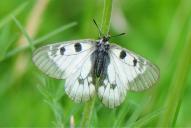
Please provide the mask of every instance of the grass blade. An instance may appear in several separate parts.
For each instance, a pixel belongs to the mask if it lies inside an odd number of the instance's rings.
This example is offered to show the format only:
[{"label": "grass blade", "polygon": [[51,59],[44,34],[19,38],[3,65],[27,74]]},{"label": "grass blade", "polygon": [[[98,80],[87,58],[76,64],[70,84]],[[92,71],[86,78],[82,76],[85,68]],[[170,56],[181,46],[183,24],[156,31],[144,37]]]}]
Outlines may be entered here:
[{"label": "grass blade", "polygon": [[150,102],[151,101],[151,97],[147,98],[145,98],[138,106],[137,104],[135,110],[129,119],[126,124],[128,126],[136,122],[136,121],[141,115],[146,107]]},{"label": "grass blade", "polygon": [[20,30],[21,30],[24,35],[24,36],[27,40],[29,44],[31,50],[32,52],[35,48],[32,40],[29,35],[25,29],[21,24],[16,18],[17,17],[13,16],[13,19],[16,24]]},{"label": "grass blade", "polygon": [[77,23],[75,22],[71,22],[73,23],[70,23],[66,25],[60,27],[54,31],[47,34],[46,35],[35,40],[34,43],[35,45],[48,39],[49,38],[54,36],[68,29],[77,25]]},{"label": "grass blade", "polygon": [[[47,39],[56,35],[66,30],[67,30],[72,27],[76,26],[78,24],[75,22],[71,22],[73,23],[70,23],[66,25],[60,27],[52,32],[48,33],[48,34],[33,41],[34,46],[38,44],[43,43],[43,41],[47,40]],[[7,59],[19,53],[20,52],[29,48],[29,46],[22,46],[17,48],[16,48],[6,54],[4,59]]]},{"label": "grass blade", "polygon": [[19,6],[19,7],[14,10],[4,18],[0,21],[0,28],[1,28],[7,23],[12,20],[12,15],[16,16],[17,15],[23,11],[27,6],[29,2],[24,2],[24,3]]},{"label": "grass blade", "polygon": [[159,126],[165,126],[172,127],[173,123],[175,123],[175,118],[177,118],[178,110],[179,110],[178,108],[180,104],[180,101],[184,95],[183,96],[186,87],[186,83],[185,85],[187,79],[190,67],[191,61],[190,51],[191,45],[191,32],[190,34],[191,26],[191,17],[189,20],[189,24],[187,34],[187,39],[184,47],[182,50],[181,54],[179,58],[178,64],[174,74],[173,79],[171,83],[171,86],[169,95],[167,97],[167,101],[166,99],[165,106],[166,110],[163,115],[162,115],[160,119]]},{"label": "grass blade", "polygon": [[104,0],[104,8],[102,22],[102,29],[101,27],[103,35],[108,35],[108,34],[110,27],[111,14],[112,6],[112,0]]},{"label": "grass blade", "polygon": [[124,119],[125,117],[128,113],[130,109],[129,102],[126,101],[125,103],[119,112],[119,113],[114,123],[113,128],[119,127],[121,123]]},{"label": "grass blade", "polygon": [[63,88],[63,84],[62,82],[60,83],[58,88],[55,86],[54,85],[53,81],[49,80],[51,79],[45,79],[41,82],[44,83],[37,86],[39,91],[43,96],[44,100],[44,102],[48,104],[52,110],[54,114],[55,120],[54,125],[57,127],[62,128],[64,127],[63,120],[63,109],[60,103],[59,102],[60,99],[64,94],[63,90],[62,92],[61,93],[60,89],[62,90],[61,88]]},{"label": "grass blade", "polygon": [[135,122],[129,125],[128,127],[145,127],[143,126],[147,125],[147,123],[151,121],[155,118],[159,116],[163,111],[165,109],[161,109],[157,110],[153,112],[148,114]]}]

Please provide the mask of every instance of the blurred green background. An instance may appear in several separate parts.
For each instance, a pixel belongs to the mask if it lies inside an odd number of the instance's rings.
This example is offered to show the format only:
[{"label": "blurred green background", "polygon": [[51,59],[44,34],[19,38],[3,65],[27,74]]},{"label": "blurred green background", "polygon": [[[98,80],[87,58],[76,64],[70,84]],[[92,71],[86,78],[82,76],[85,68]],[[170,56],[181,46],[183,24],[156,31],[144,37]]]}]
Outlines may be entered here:
[{"label": "blurred green background", "polygon": [[[84,104],[78,104],[73,102],[64,92],[64,81],[57,80],[47,77],[37,69],[32,62],[32,44],[27,42],[36,43],[35,48],[45,44],[68,40],[88,38],[98,38],[98,31],[92,21],[93,17],[101,25],[104,4],[104,0],[7,0],[1,0],[0,3],[0,94],[0,127],[60,127],[79,126],[82,121]],[[119,107],[113,110],[104,107],[97,98],[91,120],[91,127],[98,127],[157,127],[165,126],[176,127],[191,127],[191,85],[190,62],[191,54],[189,50],[191,45],[191,0],[113,0],[113,4],[110,31],[111,34],[127,33],[127,35],[112,39],[111,42],[114,42],[147,58],[160,67],[161,74],[159,83],[151,89],[139,93],[129,92],[124,103]],[[28,41],[24,38],[27,37],[27,32],[29,36]]]}]

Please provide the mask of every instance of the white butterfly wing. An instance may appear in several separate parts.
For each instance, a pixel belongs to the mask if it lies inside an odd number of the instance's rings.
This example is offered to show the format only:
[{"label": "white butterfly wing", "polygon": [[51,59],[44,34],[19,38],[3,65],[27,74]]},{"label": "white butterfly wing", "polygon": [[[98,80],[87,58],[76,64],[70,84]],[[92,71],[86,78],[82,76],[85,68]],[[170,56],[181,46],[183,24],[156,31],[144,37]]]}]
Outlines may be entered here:
[{"label": "white butterfly wing", "polygon": [[159,78],[159,69],[153,64],[152,64],[146,59],[132,52],[117,45],[111,44],[109,52],[110,60],[107,71],[107,75],[105,79],[103,80],[102,84],[98,89],[98,94],[104,105],[109,106],[107,107],[113,108],[121,104],[125,98],[127,89],[128,90],[135,91],[141,91],[146,89],[152,86],[156,83]]},{"label": "white butterfly wing", "polygon": [[71,41],[53,44],[48,45],[41,47],[34,51],[33,56],[33,61],[38,68],[43,72],[51,77],[58,79],[66,79],[65,88],[66,93],[75,101],[77,102],[86,101],[90,99],[94,94],[95,90],[92,80],[91,67],[92,69],[91,55],[94,51],[96,47],[95,46],[96,44],[94,40],[73,40],[75,41]]},{"label": "white butterfly wing", "polygon": [[[120,69],[121,77],[120,77],[123,82],[124,83],[126,84],[126,88],[129,90],[134,91],[142,91],[154,85],[158,81],[160,73],[159,68],[148,60],[132,52],[117,45],[112,45],[111,49],[111,53],[110,51],[112,57],[115,61],[116,66],[121,64]],[[125,54],[122,56],[123,51]]]},{"label": "white butterfly wing", "polygon": [[[39,48],[33,52],[33,58],[32,58],[35,65],[43,72],[51,77],[58,79],[65,79],[67,76],[80,69],[80,67],[84,61],[90,57],[91,53],[94,51],[95,47],[95,43],[91,40],[73,40],[75,41],[70,41],[52,44],[44,46],[43,46]],[[78,50],[80,51],[76,51],[76,49]],[[81,47],[81,51],[80,49]]]}]

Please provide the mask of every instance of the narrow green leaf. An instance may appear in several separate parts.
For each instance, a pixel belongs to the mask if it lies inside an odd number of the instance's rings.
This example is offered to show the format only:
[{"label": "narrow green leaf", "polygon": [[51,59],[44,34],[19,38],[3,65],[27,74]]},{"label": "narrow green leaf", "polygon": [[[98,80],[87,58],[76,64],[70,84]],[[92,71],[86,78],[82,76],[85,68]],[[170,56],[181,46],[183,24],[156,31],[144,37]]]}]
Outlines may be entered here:
[{"label": "narrow green leaf", "polygon": [[151,100],[151,97],[147,98],[146,98],[138,105],[137,106],[135,109],[135,110],[131,116],[130,117],[126,124],[128,127],[131,123],[132,125],[135,121],[136,123],[136,120],[140,117],[143,112],[143,111],[147,105],[148,105]]},{"label": "narrow green leaf", "polygon": [[7,25],[2,29],[4,30],[0,31],[0,48],[1,46],[0,55],[0,60],[2,60],[3,59],[8,47],[10,46],[9,35],[10,27],[11,26]]},{"label": "narrow green leaf", "polygon": [[187,34],[187,39],[184,47],[182,50],[181,54],[178,59],[179,60],[178,63],[176,70],[171,83],[170,94],[169,92],[166,100],[165,105],[166,110],[162,116],[161,115],[160,121],[158,125],[161,126],[172,127],[173,123],[176,123],[175,119],[176,120],[178,113],[180,101],[184,95],[183,95],[185,91],[186,86],[186,82],[188,75],[190,67],[191,69],[190,63],[191,65],[190,47],[191,49],[191,32],[190,34],[191,26],[191,18],[189,18],[189,22]]},{"label": "narrow green leaf", "polygon": [[122,122],[129,111],[130,110],[130,106],[129,102],[126,101],[124,105],[123,103],[123,107],[120,109],[119,114],[118,114],[114,123],[113,128],[119,127],[121,125],[121,121]]},{"label": "narrow green leaf", "polygon": [[108,34],[110,27],[111,14],[112,6],[112,0],[104,0],[104,8],[102,22],[102,26],[101,30],[102,28],[102,32],[104,35],[108,35]]},{"label": "narrow green leaf", "polygon": [[155,118],[161,115],[164,110],[165,109],[161,109],[157,110],[148,114],[145,116],[141,118],[135,122],[131,124],[130,123],[128,127],[144,127],[146,125]]},{"label": "narrow green leaf", "polygon": [[11,34],[10,29],[10,25],[8,24],[6,25],[5,25],[0,33],[0,49],[1,47],[0,54],[0,61],[2,61],[5,57],[8,49],[11,45],[12,43],[16,41],[16,37],[18,36]]},{"label": "narrow green leaf", "polygon": [[57,93],[60,88],[55,87],[55,83],[51,80],[47,78],[45,78],[42,83],[44,83],[37,86],[39,91],[43,96],[44,98],[44,102],[48,104],[51,108],[54,114],[55,120],[54,125],[57,127],[62,128],[64,127],[63,120],[63,110],[59,102],[57,101],[59,100],[57,96]]},{"label": "narrow green leaf", "polygon": [[41,43],[46,40],[49,39],[49,38],[54,36],[60,33],[73,27],[77,25],[77,22],[73,22],[71,23],[70,23],[66,25],[64,25],[53,31],[47,34],[46,35],[35,40],[34,43],[35,45]]},{"label": "narrow green leaf", "polygon": [[[70,23],[66,25],[60,27],[52,32],[49,33],[44,36],[43,36],[39,38],[32,42],[34,42],[34,45],[38,44],[43,43],[43,41],[47,40],[47,39],[56,35],[66,30],[67,30],[72,27],[76,26],[78,24],[75,22],[71,22],[73,23]],[[16,48],[6,54],[4,59],[7,59],[19,53],[20,52],[29,48],[29,46],[22,46],[17,48]]]},{"label": "narrow green leaf", "polygon": [[29,44],[31,50],[32,52],[35,48],[32,40],[25,29],[21,24],[16,18],[17,17],[13,16],[13,19],[16,24],[22,32],[24,35],[24,36],[27,40]]},{"label": "narrow green leaf", "polygon": [[29,2],[25,2],[22,4],[14,10],[4,18],[2,18],[2,20],[0,22],[0,28],[1,28],[7,23],[12,20],[12,15],[16,16],[17,15],[21,13],[27,6]]}]

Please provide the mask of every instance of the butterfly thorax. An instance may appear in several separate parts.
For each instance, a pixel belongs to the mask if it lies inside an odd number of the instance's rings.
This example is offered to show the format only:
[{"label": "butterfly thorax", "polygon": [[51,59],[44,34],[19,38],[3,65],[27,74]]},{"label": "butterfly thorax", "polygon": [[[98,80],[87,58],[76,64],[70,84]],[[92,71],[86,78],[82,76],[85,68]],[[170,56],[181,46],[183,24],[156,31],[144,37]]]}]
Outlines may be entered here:
[{"label": "butterfly thorax", "polygon": [[92,66],[94,66],[93,69],[94,74],[98,77],[104,77],[107,71],[107,68],[110,62],[109,54],[108,53],[110,46],[108,41],[103,39],[102,39],[98,41],[97,44],[96,49],[92,55],[94,59],[93,60],[94,65]]}]

